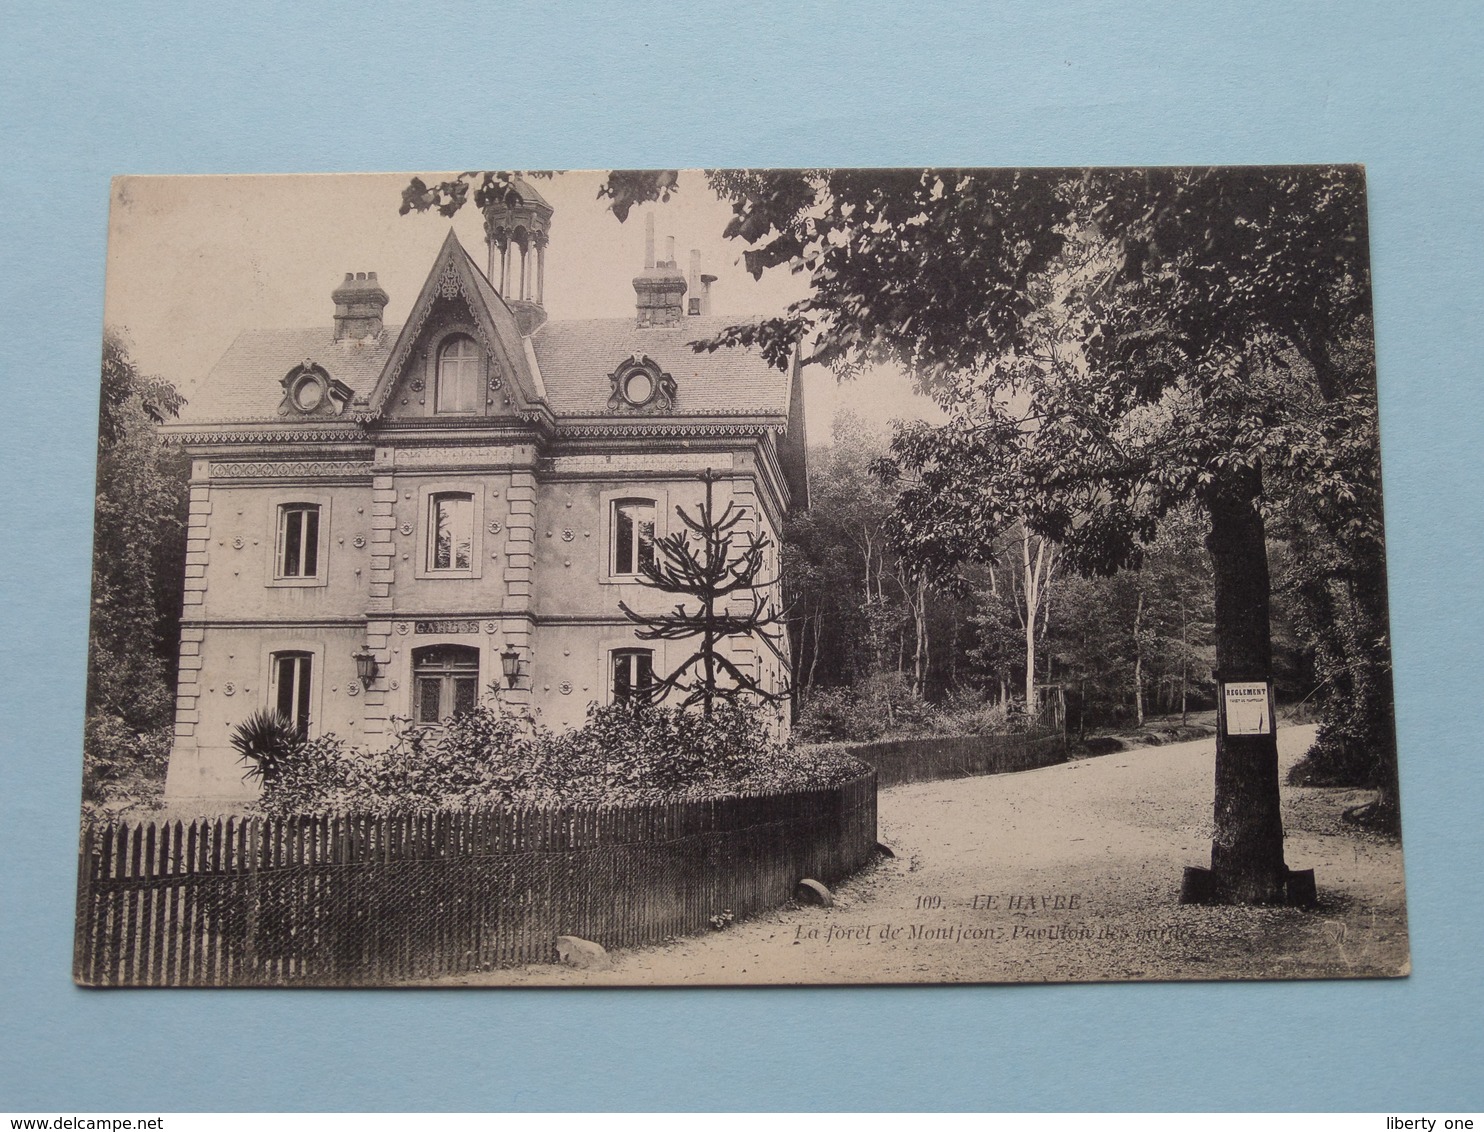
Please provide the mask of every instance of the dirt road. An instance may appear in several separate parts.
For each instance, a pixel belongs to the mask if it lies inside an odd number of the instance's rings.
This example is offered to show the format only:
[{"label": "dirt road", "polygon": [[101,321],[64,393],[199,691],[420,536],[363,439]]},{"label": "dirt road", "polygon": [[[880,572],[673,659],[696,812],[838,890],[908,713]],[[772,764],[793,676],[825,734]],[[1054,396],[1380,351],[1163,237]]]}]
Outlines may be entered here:
[{"label": "dirt road", "polygon": [[[881,792],[879,832],[898,854],[839,886],[833,909],[791,906],[700,936],[613,955],[613,970],[589,973],[556,966],[535,966],[442,980],[446,984],[645,984],[1076,981],[1179,978],[1341,977],[1405,973],[1408,964],[1401,849],[1396,841],[1358,832],[1340,823],[1340,811],[1365,799],[1357,792],[1284,787],[1288,865],[1317,870],[1320,909],[1182,907],[1176,902],[1182,865],[1208,862],[1214,740],[1128,751],[1029,772],[895,787]],[[1280,731],[1280,754],[1286,768],[1313,742],[1312,726]]]}]

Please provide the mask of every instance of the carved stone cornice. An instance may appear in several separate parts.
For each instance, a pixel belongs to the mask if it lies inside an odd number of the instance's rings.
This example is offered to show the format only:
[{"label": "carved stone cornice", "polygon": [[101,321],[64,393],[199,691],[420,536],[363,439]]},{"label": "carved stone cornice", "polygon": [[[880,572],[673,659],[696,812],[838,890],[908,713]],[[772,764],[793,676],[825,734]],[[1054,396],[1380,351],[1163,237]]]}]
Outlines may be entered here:
[{"label": "carved stone cornice", "polygon": [[663,423],[639,424],[631,420],[616,420],[609,418],[606,422],[578,423],[568,420],[558,421],[557,436],[565,438],[631,437],[635,436],[654,437],[692,437],[757,437],[770,433],[784,433],[787,427],[786,422],[776,419],[728,423],[681,423],[673,420]]},{"label": "carved stone cornice", "polygon": [[234,429],[228,424],[213,431],[171,431],[167,434],[187,445],[236,444],[312,443],[345,441],[368,442],[365,430],[357,425],[347,425],[334,428],[312,427],[290,430],[250,430],[246,427]]}]

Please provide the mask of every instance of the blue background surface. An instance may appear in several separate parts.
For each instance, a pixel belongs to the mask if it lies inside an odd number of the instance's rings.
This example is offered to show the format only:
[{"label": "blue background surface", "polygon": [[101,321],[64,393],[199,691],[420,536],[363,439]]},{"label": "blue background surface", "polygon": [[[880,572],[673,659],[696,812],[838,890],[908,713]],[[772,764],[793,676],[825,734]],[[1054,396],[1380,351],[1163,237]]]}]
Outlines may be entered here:
[{"label": "blue background surface", "polygon": [[[714,4],[317,4],[21,4],[11,0],[0,37],[0,465],[3,469],[0,648],[0,1110],[650,1108],[1383,1109],[1484,1107],[1480,717],[1484,399],[1480,398],[1484,20],[1469,4],[762,4],[730,11]],[[1365,161],[1369,171],[1406,848],[1415,972],[1407,981],[1306,984],[583,992],[80,992],[68,980],[108,179],[116,173],[333,171],[634,165],[1243,163]]]}]

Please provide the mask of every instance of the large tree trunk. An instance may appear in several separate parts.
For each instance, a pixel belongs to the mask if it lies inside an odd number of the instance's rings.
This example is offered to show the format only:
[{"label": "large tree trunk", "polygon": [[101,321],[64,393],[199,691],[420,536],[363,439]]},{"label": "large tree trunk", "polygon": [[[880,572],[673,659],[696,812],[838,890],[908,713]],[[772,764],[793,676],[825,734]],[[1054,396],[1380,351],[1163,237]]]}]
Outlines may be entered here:
[{"label": "large tree trunk", "polygon": [[[1212,867],[1215,898],[1235,903],[1282,902],[1287,878],[1280,811],[1277,744],[1275,734],[1228,736],[1217,730]],[[1220,679],[1271,680],[1270,587],[1263,520],[1259,508],[1262,487],[1259,469],[1225,472],[1205,497],[1212,524],[1207,543],[1213,566],[1217,668]]]},{"label": "large tree trunk", "polygon": [[[1035,694],[1037,623],[1038,612],[1049,618],[1048,591],[1053,565],[1054,554],[1045,538],[1039,539],[1036,553],[1033,560],[1030,551],[1031,535],[1027,526],[1022,525],[1021,532],[1023,599],[1024,611],[1018,609],[1025,635],[1025,709],[1028,718],[1033,717],[1037,707]],[[1044,636],[1046,625],[1044,620],[1039,633]]]}]

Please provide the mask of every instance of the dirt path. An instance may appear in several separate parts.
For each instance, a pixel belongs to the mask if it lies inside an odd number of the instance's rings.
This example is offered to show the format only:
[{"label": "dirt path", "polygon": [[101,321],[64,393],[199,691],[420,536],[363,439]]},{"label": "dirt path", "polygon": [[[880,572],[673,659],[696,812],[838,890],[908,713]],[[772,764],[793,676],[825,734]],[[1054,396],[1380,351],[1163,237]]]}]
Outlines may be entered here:
[{"label": "dirt path", "polygon": [[[834,909],[790,906],[716,932],[613,955],[613,970],[589,973],[544,964],[441,981],[485,985],[1072,981],[1120,979],[1355,976],[1404,973],[1408,966],[1401,850],[1395,841],[1356,832],[1338,821],[1341,810],[1364,799],[1357,792],[1284,788],[1287,858],[1291,868],[1316,868],[1320,909],[1181,907],[1176,900],[1182,866],[1208,860],[1214,740],[1129,751],[1029,772],[895,787],[881,792],[879,833],[899,854],[839,886]],[[1280,754],[1286,769],[1312,743],[1313,727],[1280,730]]]}]

